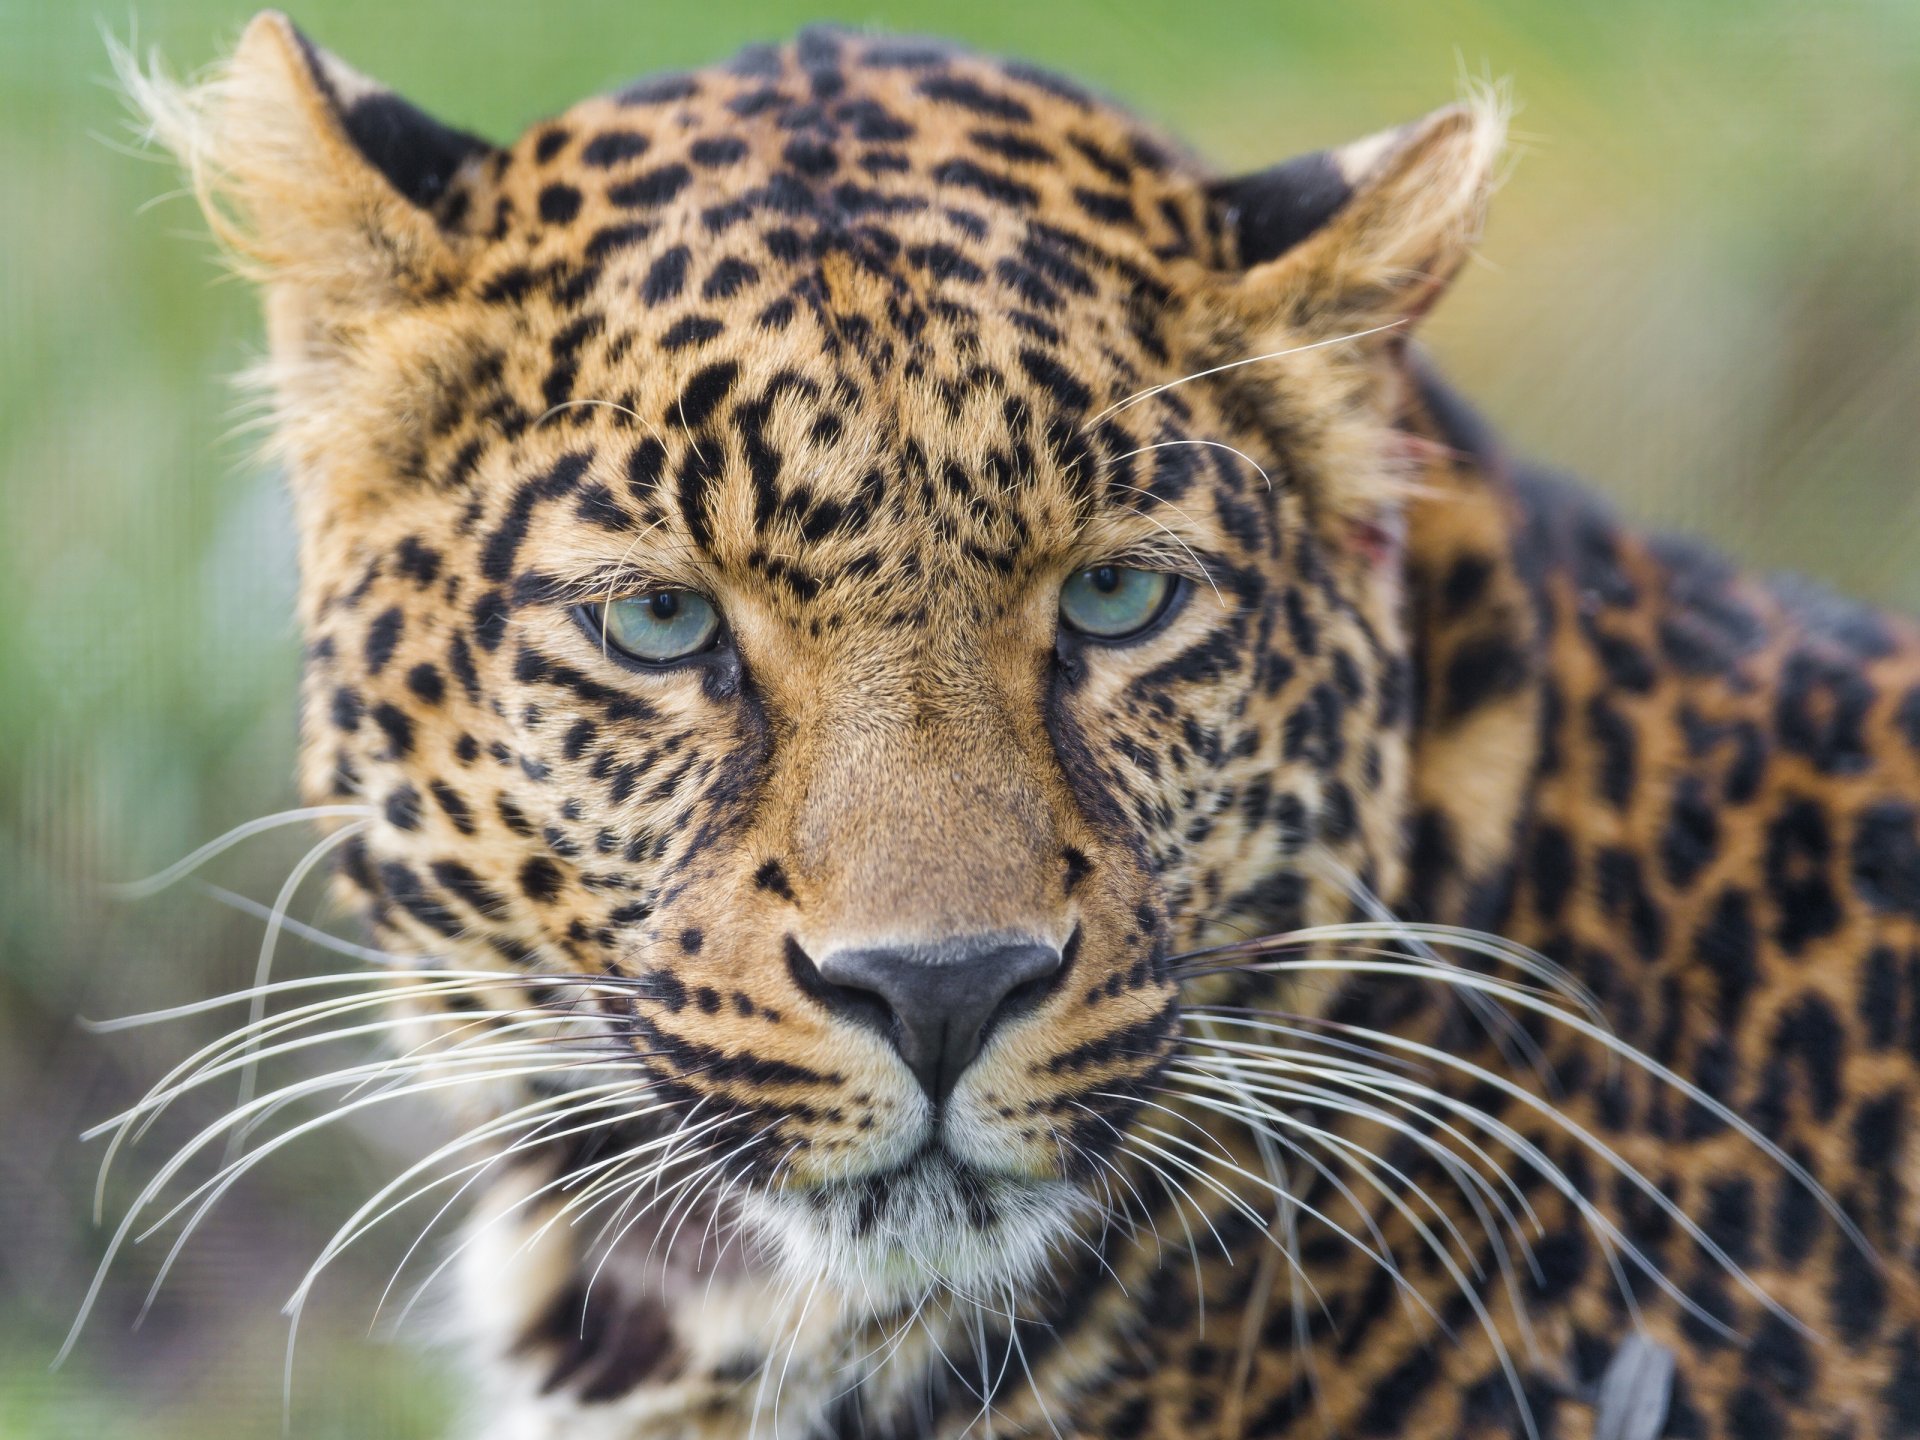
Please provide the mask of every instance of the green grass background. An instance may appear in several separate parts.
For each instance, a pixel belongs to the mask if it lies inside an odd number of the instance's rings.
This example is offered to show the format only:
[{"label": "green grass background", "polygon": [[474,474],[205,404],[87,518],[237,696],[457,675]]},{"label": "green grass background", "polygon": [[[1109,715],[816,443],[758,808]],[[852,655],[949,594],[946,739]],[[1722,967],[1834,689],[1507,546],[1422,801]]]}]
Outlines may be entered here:
[{"label": "green grass background", "polygon": [[[1512,77],[1523,152],[1473,267],[1427,332],[1443,363],[1521,448],[1587,475],[1644,519],[1705,533],[1753,564],[1796,567],[1893,605],[1920,606],[1920,7],[1909,0],[1442,0],[871,3],[309,0],[295,16],[318,39],[451,121],[501,138],[583,94],[650,70],[694,65],[817,18],[947,33],[1060,67],[1130,100],[1227,165],[1253,167],[1405,119],[1453,98],[1461,72]],[[211,1031],[204,1024],[93,1038],[74,1019],[188,1000],[245,982],[259,927],[188,891],[129,908],[102,899],[101,882],[152,870],[231,824],[289,803],[294,665],[288,516],[274,477],[251,461],[226,381],[259,343],[251,296],[221,276],[169,169],[122,153],[130,137],[98,35],[102,24],[193,69],[238,35],[247,8],[214,0],[148,0],[99,12],[69,0],[0,0],[0,1126],[0,1437],[275,1436],[281,1424],[279,1303],[317,1246],[424,1122],[366,1127],[287,1155],[222,1207],[139,1332],[127,1328],[158,1257],[147,1246],[117,1269],[77,1357],[56,1375],[46,1367],[103,1241],[86,1214],[93,1152],[75,1139]],[[439,1434],[458,1382],[415,1341],[362,1338],[391,1249],[374,1249],[325,1288],[304,1334],[292,1393],[291,1434],[366,1440]],[[214,868],[221,883],[270,899],[300,843],[286,834],[251,844]],[[176,1138],[215,1112],[191,1108],[170,1131]],[[322,962],[289,948],[286,973]]]}]

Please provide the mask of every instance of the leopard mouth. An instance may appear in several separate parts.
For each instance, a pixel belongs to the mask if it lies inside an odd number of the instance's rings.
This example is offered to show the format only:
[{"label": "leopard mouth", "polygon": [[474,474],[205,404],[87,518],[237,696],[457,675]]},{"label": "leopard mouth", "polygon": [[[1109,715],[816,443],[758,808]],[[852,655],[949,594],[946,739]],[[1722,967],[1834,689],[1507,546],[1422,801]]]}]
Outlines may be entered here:
[{"label": "leopard mouth", "polygon": [[951,1152],[936,1133],[905,1159],[864,1174],[749,1198],[742,1211],[790,1273],[833,1282],[872,1300],[913,1303],[933,1289],[993,1293],[1023,1283],[1042,1268],[1052,1248],[1094,1207],[1086,1191],[1066,1180],[986,1169]]}]

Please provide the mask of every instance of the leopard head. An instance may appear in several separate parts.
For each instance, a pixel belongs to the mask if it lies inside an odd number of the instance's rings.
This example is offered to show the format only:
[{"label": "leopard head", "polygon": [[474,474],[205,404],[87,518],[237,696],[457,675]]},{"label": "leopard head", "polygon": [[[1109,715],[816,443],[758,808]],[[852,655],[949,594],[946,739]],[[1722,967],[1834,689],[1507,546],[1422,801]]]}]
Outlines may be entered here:
[{"label": "leopard head", "polygon": [[[671,1124],[744,1227],[786,1267],[877,1294],[1029,1279],[1101,1196],[1181,1034],[1179,956],[1215,942],[1346,917],[1355,890],[1399,887],[1409,758],[1401,512],[1424,453],[1407,426],[1406,338],[1475,239],[1501,138],[1495,107],[1472,105],[1241,180],[1221,180],[1121,111],[1046,75],[939,46],[826,31],[580,104],[502,148],[439,124],[266,14],[225,69],[197,90],[140,82],[158,133],[183,156],[219,233],[265,294],[270,346],[262,374],[300,526],[304,790],[315,803],[368,807],[334,834],[341,892],[391,954],[502,978],[505,1011],[554,1007],[594,1019],[594,1063],[638,1079],[601,1117],[638,1155]],[[556,1040],[545,1085],[596,1074]]]}]

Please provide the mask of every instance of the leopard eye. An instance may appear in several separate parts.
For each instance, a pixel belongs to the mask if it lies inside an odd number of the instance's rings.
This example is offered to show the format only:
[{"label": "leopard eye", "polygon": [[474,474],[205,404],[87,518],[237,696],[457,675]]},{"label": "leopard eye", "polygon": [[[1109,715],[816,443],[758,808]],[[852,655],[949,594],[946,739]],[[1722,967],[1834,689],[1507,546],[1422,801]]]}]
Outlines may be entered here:
[{"label": "leopard eye", "polygon": [[690,658],[712,648],[721,630],[719,615],[710,600],[691,590],[660,589],[587,606],[585,612],[590,631],[623,656],[647,664],[660,665]]},{"label": "leopard eye", "polygon": [[1175,578],[1167,573],[1103,564],[1078,572],[1068,579],[1061,591],[1060,614],[1066,626],[1081,635],[1101,641],[1115,641],[1129,638],[1149,628],[1167,611],[1178,587]]}]

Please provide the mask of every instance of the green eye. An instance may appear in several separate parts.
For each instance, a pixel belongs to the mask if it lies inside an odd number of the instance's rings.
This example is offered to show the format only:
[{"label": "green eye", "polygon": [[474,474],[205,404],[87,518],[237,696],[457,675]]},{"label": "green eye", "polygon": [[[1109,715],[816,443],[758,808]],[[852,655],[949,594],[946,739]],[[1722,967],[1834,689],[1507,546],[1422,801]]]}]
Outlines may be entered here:
[{"label": "green eye", "polygon": [[1083,635],[1100,640],[1120,640],[1145,630],[1165,613],[1177,588],[1175,578],[1165,573],[1104,564],[1077,573],[1068,579],[1061,591],[1060,613],[1067,627]]},{"label": "green eye", "polygon": [[587,607],[590,629],[612,648],[633,659],[650,664],[664,664],[690,657],[711,648],[720,630],[720,618],[710,600],[690,590],[659,589]]}]

